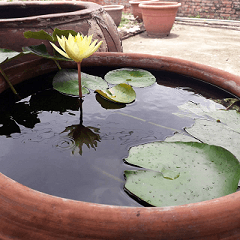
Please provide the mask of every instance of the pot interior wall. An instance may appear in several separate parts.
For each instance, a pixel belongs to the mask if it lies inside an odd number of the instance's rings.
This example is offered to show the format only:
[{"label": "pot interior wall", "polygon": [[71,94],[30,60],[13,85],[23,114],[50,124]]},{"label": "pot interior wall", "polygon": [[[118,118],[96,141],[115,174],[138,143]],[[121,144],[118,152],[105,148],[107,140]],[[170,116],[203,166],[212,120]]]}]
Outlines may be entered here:
[{"label": "pot interior wall", "polygon": [[69,12],[72,12],[85,9],[86,8],[82,6],[66,5],[68,4],[62,5],[57,4],[45,5],[35,5],[33,4],[25,5],[11,4],[13,5],[1,6],[0,9],[0,19],[4,19],[19,18],[29,17],[38,15],[57,14]]}]

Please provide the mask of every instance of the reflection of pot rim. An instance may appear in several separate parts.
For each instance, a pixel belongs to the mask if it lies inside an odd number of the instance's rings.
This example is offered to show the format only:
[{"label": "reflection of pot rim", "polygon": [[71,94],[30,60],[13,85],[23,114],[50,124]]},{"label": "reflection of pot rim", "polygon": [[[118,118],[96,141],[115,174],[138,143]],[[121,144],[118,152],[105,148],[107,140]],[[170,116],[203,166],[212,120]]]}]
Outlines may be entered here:
[{"label": "reflection of pot rim", "polygon": [[112,11],[121,10],[125,7],[122,5],[104,5],[103,8],[107,11]]},{"label": "reflection of pot rim", "polygon": [[177,8],[181,6],[181,3],[175,2],[165,2],[153,1],[155,2],[151,1],[153,2],[141,2],[139,5],[140,8],[149,8],[156,9]]},{"label": "reflection of pot rim", "polygon": [[[166,207],[132,207],[114,206],[83,202],[65,199],[49,195],[33,190],[18,183],[0,173],[0,196],[1,200],[0,209],[1,214],[0,221],[0,236],[4,239],[10,236],[31,236],[31,239],[77,239],[82,238],[93,239],[185,239],[207,237],[212,239],[215,237],[233,236],[234,233],[238,234],[237,230],[240,226],[240,191],[220,198],[200,202],[178,206]],[[129,67],[144,68],[169,71],[190,76],[220,87],[240,97],[240,77],[218,69],[189,61],[179,59],[143,54],[111,53],[96,53],[83,61],[83,67],[90,66]],[[38,59],[33,62],[19,65],[5,70],[13,82],[15,78],[25,79],[25,75],[30,78],[37,75],[57,70],[53,61],[49,60]],[[75,62],[61,62],[61,66],[71,68],[75,67]],[[29,70],[26,74],[23,70],[26,64]],[[2,80],[0,75],[0,86]],[[39,67],[41,63],[41,70]]]}]

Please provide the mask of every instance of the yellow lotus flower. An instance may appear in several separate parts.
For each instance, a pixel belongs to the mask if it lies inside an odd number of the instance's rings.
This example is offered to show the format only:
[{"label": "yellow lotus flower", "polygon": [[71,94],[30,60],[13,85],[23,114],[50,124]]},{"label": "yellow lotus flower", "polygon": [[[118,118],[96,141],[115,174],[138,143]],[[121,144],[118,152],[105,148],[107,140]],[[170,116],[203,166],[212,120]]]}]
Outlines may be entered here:
[{"label": "yellow lotus flower", "polygon": [[92,39],[92,35],[90,36],[84,36],[84,37],[78,33],[76,36],[71,36],[73,35],[69,34],[68,39],[64,36],[61,37],[61,38],[57,36],[58,42],[62,49],[59,48],[54,44],[50,42],[50,43],[54,48],[57,51],[62,55],[67,58],[72,59],[76,62],[80,62],[85,58],[87,58],[93,54],[99,48],[102,43],[102,41],[101,41],[97,44],[96,44],[98,40],[96,40],[92,43],[91,44]]}]

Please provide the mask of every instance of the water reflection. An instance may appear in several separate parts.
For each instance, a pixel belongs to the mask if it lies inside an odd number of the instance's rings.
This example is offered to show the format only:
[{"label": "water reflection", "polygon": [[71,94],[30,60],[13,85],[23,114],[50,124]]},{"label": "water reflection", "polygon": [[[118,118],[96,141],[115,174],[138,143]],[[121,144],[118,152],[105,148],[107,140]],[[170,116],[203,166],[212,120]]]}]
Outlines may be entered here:
[{"label": "water reflection", "polygon": [[83,147],[84,143],[89,149],[92,148],[96,150],[97,145],[101,140],[99,133],[100,133],[100,129],[99,128],[91,127],[86,127],[81,124],[76,124],[78,125],[73,125],[66,127],[66,129],[60,134],[67,132],[68,137],[73,141],[72,147],[71,147],[73,155],[79,153],[81,156],[83,152]]}]

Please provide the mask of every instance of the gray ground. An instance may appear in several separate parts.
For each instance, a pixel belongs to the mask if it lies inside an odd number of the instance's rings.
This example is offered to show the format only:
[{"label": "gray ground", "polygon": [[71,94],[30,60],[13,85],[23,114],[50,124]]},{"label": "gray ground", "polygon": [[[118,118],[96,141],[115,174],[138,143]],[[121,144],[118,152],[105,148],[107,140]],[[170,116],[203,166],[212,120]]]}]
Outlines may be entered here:
[{"label": "gray ground", "polygon": [[143,53],[174,57],[183,59],[215,67],[240,76],[240,22],[230,23],[224,24],[227,22],[217,22],[217,27],[212,23],[205,27],[206,22],[198,24],[197,21],[193,24],[192,23],[186,24],[185,22],[177,21],[174,25],[172,30],[169,36],[165,38],[152,38],[148,37],[146,31],[131,37],[123,40],[123,51],[127,53]]}]

